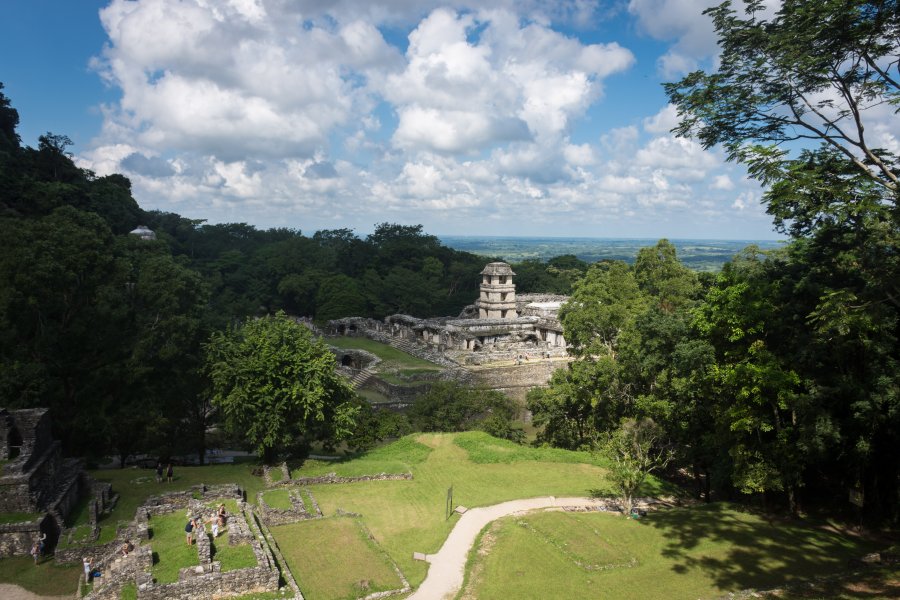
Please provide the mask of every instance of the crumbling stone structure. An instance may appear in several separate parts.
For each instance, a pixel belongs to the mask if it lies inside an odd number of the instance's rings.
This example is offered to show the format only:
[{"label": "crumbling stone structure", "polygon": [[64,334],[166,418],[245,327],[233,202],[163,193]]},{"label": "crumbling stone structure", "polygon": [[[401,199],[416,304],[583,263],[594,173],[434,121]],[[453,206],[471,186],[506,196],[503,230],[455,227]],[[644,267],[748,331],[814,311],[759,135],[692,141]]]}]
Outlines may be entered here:
[{"label": "crumbling stone structure", "polygon": [[82,491],[89,483],[79,459],[63,459],[60,442],[52,438],[50,417],[47,408],[12,410],[0,408],[0,513],[21,513],[34,516],[27,521],[0,526],[0,556],[27,555],[31,546],[31,541],[23,548],[26,538],[33,540],[45,534],[45,548],[51,550],[56,546],[65,518],[76,504]]},{"label": "crumbling stone structure", "polygon": [[516,296],[513,278],[515,274],[507,263],[495,262],[487,265],[483,271],[478,298],[474,304],[463,309],[459,316],[423,319],[401,314],[387,316],[382,323],[371,319],[352,318],[330,321],[327,329],[335,335],[363,335],[388,342],[415,355],[421,355],[414,350],[424,348],[434,354],[427,359],[446,366],[476,365],[508,360],[522,361],[535,358],[566,357],[566,344],[558,315],[560,307],[568,298],[564,296],[540,294]]}]

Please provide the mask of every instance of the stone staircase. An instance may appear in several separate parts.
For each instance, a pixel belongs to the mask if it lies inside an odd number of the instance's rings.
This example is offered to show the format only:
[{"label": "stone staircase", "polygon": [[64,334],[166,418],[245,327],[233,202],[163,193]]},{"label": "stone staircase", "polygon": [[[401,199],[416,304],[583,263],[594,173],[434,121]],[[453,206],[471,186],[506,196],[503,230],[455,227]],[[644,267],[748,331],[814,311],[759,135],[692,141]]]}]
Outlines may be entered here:
[{"label": "stone staircase", "polygon": [[365,385],[372,377],[376,376],[376,372],[374,368],[368,367],[361,370],[350,379],[350,384],[352,388],[357,389]]}]

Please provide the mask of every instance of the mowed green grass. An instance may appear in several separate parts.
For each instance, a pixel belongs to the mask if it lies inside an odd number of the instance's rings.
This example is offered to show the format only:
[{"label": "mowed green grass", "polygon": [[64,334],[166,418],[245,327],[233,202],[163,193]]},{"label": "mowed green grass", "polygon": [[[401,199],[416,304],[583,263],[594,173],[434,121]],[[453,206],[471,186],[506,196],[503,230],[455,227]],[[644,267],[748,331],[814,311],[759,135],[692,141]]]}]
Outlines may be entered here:
[{"label": "mowed green grass", "polygon": [[470,553],[467,582],[459,597],[483,600],[517,598],[572,599],[619,598],[674,599],[712,598],[749,588],[767,589],[845,570],[847,560],[873,550],[870,544],[806,525],[786,522],[773,523],[723,503],[687,509],[672,509],[653,513],[635,522],[615,514],[593,513],[538,512],[499,520],[482,533],[480,545],[490,551]]},{"label": "mowed green grass", "polygon": [[283,488],[263,492],[263,499],[271,508],[286,510],[292,510],[293,506],[290,500],[288,489]]},{"label": "mowed green grass", "polygon": [[[509,451],[509,444],[480,432],[457,434],[422,434],[405,438],[355,461],[327,465],[329,469],[341,474],[359,471],[371,473],[396,472],[398,463],[404,466],[415,476],[412,480],[367,482],[335,485],[318,485],[310,487],[326,517],[334,514],[339,509],[360,514],[379,545],[389,553],[414,587],[425,578],[427,563],[412,560],[413,552],[433,553],[438,550],[458,519],[455,514],[448,519],[445,512],[448,488],[453,487],[453,505],[477,507],[520,498],[572,495],[585,496],[596,490],[612,493],[598,460],[593,464],[573,460],[570,452],[546,453],[539,449],[523,448]],[[472,462],[468,451],[457,444],[457,440],[470,448],[484,462]],[[504,462],[487,460],[501,455],[507,460],[510,454],[515,457]],[[309,475],[305,465],[294,476]],[[313,464],[310,472],[318,472],[321,466]]]},{"label": "mowed green grass", "polygon": [[348,349],[359,349],[367,351],[379,357],[382,362],[377,366],[377,370],[388,370],[393,369],[410,370],[416,372],[433,371],[442,370],[440,366],[425,360],[417,358],[391,346],[362,337],[335,337],[326,339],[326,343],[337,348]]},{"label": "mowed green grass", "polygon": [[246,543],[234,545],[229,544],[228,531],[222,534],[212,540],[212,560],[220,562],[222,572],[257,566],[257,561],[251,545]]},{"label": "mowed green grass", "polygon": [[31,556],[25,557],[11,557],[0,559],[0,583],[12,583],[18,585],[35,594],[47,596],[56,596],[60,595],[71,596],[75,593],[82,570],[81,563],[69,566],[58,566],[53,560],[45,558],[36,566]]},{"label": "mowed green grass", "polygon": [[[179,510],[174,513],[152,517],[148,523],[153,534],[149,542],[153,552],[154,563],[152,569],[153,577],[160,583],[170,583],[178,581],[179,569],[199,565],[199,559],[195,543],[187,544],[184,528],[187,522],[184,510]],[[200,535],[204,534],[202,528],[196,528],[194,532],[194,540]]]},{"label": "mowed green grass", "polygon": [[384,553],[367,537],[354,518],[344,517],[331,517],[275,527],[271,529],[305,598],[312,600],[354,599],[375,592],[401,588],[402,583]]},{"label": "mowed green grass", "polygon": [[[138,507],[150,496],[167,492],[184,490],[201,483],[209,485],[233,483],[246,490],[248,502],[254,503],[258,492],[265,488],[265,483],[262,478],[251,474],[251,466],[247,464],[226,464],[192,467],[175,467],[173,483],[156,483],[154,470],[133,468],[89,471],[96,480],[112,483],[113,491],[119,494],[119,500],[114,510],[100,519],[101,532],[100,543],[112,540],[115,535],[116,524],[120,521],[128,522],[132,520]],[[75,523],[83,521],[82,515],[76,514],[70,518]]]},{"label": "mowed green grass", "polygon": [[407,436],[391,444],[377,448],[359,456],[346,458],[336,461],[325,461],[309,460],[303,463],[302,467],[292,471],[292,478],[317,476],[333,472],[340,476],[352,476],[369,475],[382,473],[395,474],[410,473],[413,465],[418,464],[425,460],[431,451],[429,447],[414,440],[414,436]]},{"label": "mowed green grass", "polygon": [[[198,536],[207,535],[205,525],[193,530],[193,544],[189,546],[186,541],[186,533],[184,529],[188,519],[184,510],[178,510],[170,514],[154,516],[148,521],[153,534],[149,541],[154,555],[153,575],[159,583],[170,583],[178,580],[178,575],[181,568],[199,565],[196,543]],[[233,546],[229,545],[227,526],[225,531],[212,541],[212,559],[221,562],[222,572],[256,566],[256,558],[250,545],[245,543]],[[233,515],[237,512],[237,503],[234,499],[224,500],[227,512]],[[208,511],[200,516],[204,521],[214,513],[217,503],[207,503]]]}]

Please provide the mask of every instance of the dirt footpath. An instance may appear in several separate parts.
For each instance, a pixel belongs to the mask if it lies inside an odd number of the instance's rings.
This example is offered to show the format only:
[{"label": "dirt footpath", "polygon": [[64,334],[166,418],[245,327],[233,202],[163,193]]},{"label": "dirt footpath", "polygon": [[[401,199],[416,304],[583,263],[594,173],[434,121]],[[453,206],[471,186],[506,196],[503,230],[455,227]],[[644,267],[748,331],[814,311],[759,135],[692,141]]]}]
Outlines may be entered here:
[{"label": "dirt footpath", "polygon": [[64,599],[68,600],[73,596],[41,596],[33,593],[17,585],[12,584],[0,583],[0,597],[4,600],[59,600]]},{"label": "dirt footpath", "polygon": [[511,501],[491,506],[472,509],[462,515],[438,553],[425,557],[430,564],[426,578],[416,591],[407,600],[441,600],[454,597],[462,585],[467,556],[479,532],[489,523],[501,517],[538,509],[569,506],[591,507],[599,505],[598,499],[579,497],[544,497]]}]

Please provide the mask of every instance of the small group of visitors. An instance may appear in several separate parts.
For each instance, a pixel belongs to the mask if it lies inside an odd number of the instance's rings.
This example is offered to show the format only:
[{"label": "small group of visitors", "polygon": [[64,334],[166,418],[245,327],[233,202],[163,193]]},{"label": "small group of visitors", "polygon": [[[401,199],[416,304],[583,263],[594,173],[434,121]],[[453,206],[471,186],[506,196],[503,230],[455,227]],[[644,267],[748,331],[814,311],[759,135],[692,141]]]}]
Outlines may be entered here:
[{"label": "small group of visitors", "polygon": [[[156,477],[157,483],[162,483],[164,470],[162,462],[158,461],[156,468]],[[174,471],[172,463],[168,463],[167,469],[166,467],[165,472],[168,484],[173,482]]]},{"label": "small group of visitors", "polygon": [[193,545],[193,540],[194,530],[198,528],[202,528],[205,534],[205,524],[211,524],[211,532],[214,538],[217,538],[220,532],[225,528],[227,519],[227,512],[224,504],[220,504],[212,515],[208,519],[204,521],[198,517],[190,516],[188,521],[185,526],[186,540],[187,545]]}]

